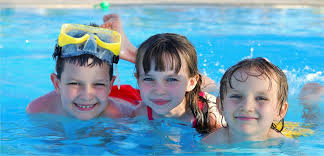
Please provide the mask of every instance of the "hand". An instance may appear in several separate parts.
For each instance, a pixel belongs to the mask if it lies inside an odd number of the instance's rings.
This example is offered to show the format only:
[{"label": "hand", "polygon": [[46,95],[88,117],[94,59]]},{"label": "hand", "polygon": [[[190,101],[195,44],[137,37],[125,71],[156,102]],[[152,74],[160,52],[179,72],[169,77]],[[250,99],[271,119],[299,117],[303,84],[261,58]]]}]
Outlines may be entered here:
[{"label": "hand", "polygon": [[131,62],[134,63],[136,58],[137,48],[130,42],[125,34],[123,29],[122,27],[122,23],[120,18],[119,15],[115,14],[107,14],[109,15],[105,15],[103,18],[104,23],[101,26],[101,27],[113,30],[119,32],[121,36],[121,43],[120,58]]},{"label": "hand", "polygon": [[303,107],[314,107],[316,105],[320,103],[321,98],[324,94],[324,89],[322,85],[318,83],[314,83],[308,83],[303,86],[301,91],[299,95],[299,99],[301,104],[305,106]]}]

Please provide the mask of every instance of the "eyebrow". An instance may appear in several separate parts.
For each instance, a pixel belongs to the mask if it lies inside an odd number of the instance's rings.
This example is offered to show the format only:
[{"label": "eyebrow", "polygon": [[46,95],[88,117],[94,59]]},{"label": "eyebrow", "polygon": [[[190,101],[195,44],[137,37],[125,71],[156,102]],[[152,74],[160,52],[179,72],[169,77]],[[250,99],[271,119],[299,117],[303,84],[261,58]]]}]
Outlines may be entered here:
[{"label": "eyebrow", "polygon": [[[229,92],[239,93],[243,91],[241,91],[236,89],[229,88],[228,91]],[[265,91],[258,91],[255,93],[264,95],[268,95],[271,94]]]},{"label": "eyebrow", "polygon": [[[84,81],[79,79],[73,78],[69,77],[71,78],[67,78],[66,81],[78,81],[82,82]],[[96,79],[92,82],[100,82],[104,81],[105,82],[109,82],[109,79],[97,79],[96,81]]]},{"label": "eyebrow", "polygon": [[[179,76],[179,74],[175,73],[171,73],[173,74],[166,74],[166,76]],[[143,73],[145,74],[140,74],[141,77],[143,75],[148,76],[152,76],[154,75],[147,73]]]}]

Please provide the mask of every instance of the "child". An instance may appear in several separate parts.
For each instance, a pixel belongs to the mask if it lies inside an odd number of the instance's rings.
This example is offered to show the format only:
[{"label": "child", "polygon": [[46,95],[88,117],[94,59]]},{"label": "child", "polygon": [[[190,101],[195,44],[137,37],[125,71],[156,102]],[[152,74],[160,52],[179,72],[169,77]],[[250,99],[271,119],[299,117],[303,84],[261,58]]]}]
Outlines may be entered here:
[{"label": "child", "polygon": [[[285,137],[280,133],[284,126],[284,117],[288,108],[287,98],[288,90],[288,86],[286,76],[280,69],[264,58],[256,58],[254,59],[246,59],[233,66],[225,72],[221,80],[220,89],[220,105],[222,113],[226,121],[228,126],[220,129],[214,133],[210,134],[202,140],[210,144],[220,144],[233,143],[247,141],[261,141],[273,138]],[[281,124],[281,128],[277,128],[277,123]]]},{"label": "child", "polygon": [[[136,115],[147,115],[150,120],[161,117],[165,117],[176,118],[183,121],[192,122],[193,126],[200,132],[204,133],[221,127],[220,122],[221,117],[215,105],[216,100],[215,97],[201,91],[202,81],[207,79],[207,77],[203,77],[199,74],[197,66],[197,57],[195,49],[191,43],[183,36],[169,33],[155,35],[143,42],[137,51],[135,66],[136,66],[136,76],[140,90],[141,96],[143,100],[143,104],[136,111]],[[122,29],[119,16],[115,14],[112,14],[104,16],[104,23],[102,27],[118,30],[122,35],[124,40],[122,43],[122,51],[126,53],[133,53],[134,47],[128,40]],[[204,81],[204,86],[215,83],[205,83],[208,81]]]},{"label": "child", "polygon": [[[208,109],[212,102],[216,103],[216,98],[208,94],[201,91],[201,85],[202,81],[197,66],[197,58],[195,49],[191,43],[183,36],[177,34],[166,33],[155,35],[143,42],[138,49],[135,62],[136,71],[135,76],[136,76],[142,99],[144,105],[137,110],[137,115],[147,114],[148,118],[151,120],[162,117],[174,118],[191,123],[198,131],[203,133],[209,131],[208,121],[209,123],[208,113],[211,109]],[[218,112],[214,115],[219,118]]]},{"label": "child", "polygon": [[121,38],[118,32],[106,29],[90,26],[74,24],[64,24],[61,29],[58,41],[58,45],[56,45],[53,57],[56,61],[56,70],[57,74],[51,74],[51,79],[56,91],[52,92],[31,102],[25,110],[29,113],[38,113],[42,112],[70,116],[83,120],[88,120],[96,117],[103,116],[115,118],[118,117],[131,116],[131,112],[135,109],[135,105],[129,104],[131,100],[136,104],[135,100],[140,100],[140,96],[132,95],[127,98],[134,98],[125,100],[118,98],[108,97],[115,79],[113,75],[113,63],[118,63],[120,47],[120,42]]}]

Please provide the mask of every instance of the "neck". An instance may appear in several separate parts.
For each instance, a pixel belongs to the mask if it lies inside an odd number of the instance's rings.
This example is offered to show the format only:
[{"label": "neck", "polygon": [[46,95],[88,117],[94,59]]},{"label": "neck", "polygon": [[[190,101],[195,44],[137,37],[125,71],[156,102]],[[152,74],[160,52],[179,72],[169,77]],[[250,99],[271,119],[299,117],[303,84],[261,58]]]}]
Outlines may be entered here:
[{"label": "neck", "polygon": [[[193,117],[192,113],[190,112],[192,111],[188,111],[187,108],[186,99],[184,98],[182,102],[177,106],[174,108],[168,113],[164,115],[164,117],[171,118],[175,118],[179,120],[187,122],[191,122],[191,120]],[[155,112],[154,114],[158,116]]]},{"label": "neck", "polygon": [[231,130],[232,129],[228,127],[227,129],[228,133],[228,142],[231,143],[235,143],[247,141],[262,141],[267,140],[268,137],[269,139],[268,134],[270,132],[263,133],[249,134],[245,134]]}]

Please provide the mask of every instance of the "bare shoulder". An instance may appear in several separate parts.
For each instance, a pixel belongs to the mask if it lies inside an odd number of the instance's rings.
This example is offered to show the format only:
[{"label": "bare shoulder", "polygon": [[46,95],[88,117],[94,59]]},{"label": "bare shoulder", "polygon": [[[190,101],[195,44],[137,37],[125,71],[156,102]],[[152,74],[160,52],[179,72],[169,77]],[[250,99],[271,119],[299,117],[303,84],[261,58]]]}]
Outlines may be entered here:
[{"label": "bare shoulder", "polygon": [[60,102],[59,94],[58,96],[55,92],[56,91],[52,91],[34,100],[30,103],[28,105],[26,109],[26,112],[29,113],[39,113],[43,112],[48,113],[55,113],[56,111],[57,106]]},{"label": "bare shoulder", "polygon": [[138,105],[137,106],[135,110],[135,115],[138,116],[147,115],[147,106],[142,102]]},{"label": "bare shoulder", "polygon": [[228,142],[228,133],[226,128],[222,128],[206,136],[202,139],[202,142],[209,144],[214,144],[212,145],[219,144],[227,144]]},{"label": "bare shoulder", "polygon": [[125,100],[118,98],[110,97],[109,100],[109,104],[107,108],[105,110],[105,115],[109,117],[115,118],[126,117],[132,117],[134,116],[134,112],[136,108],[137,107],[133,104]]},{"label": "bare shoulder", "polygon": [[276,130],[270,129],[269,134],[268,132],[268,136],[269,140],[271,138],[286,138],[282,133],[278,132],[274,131]]}]

